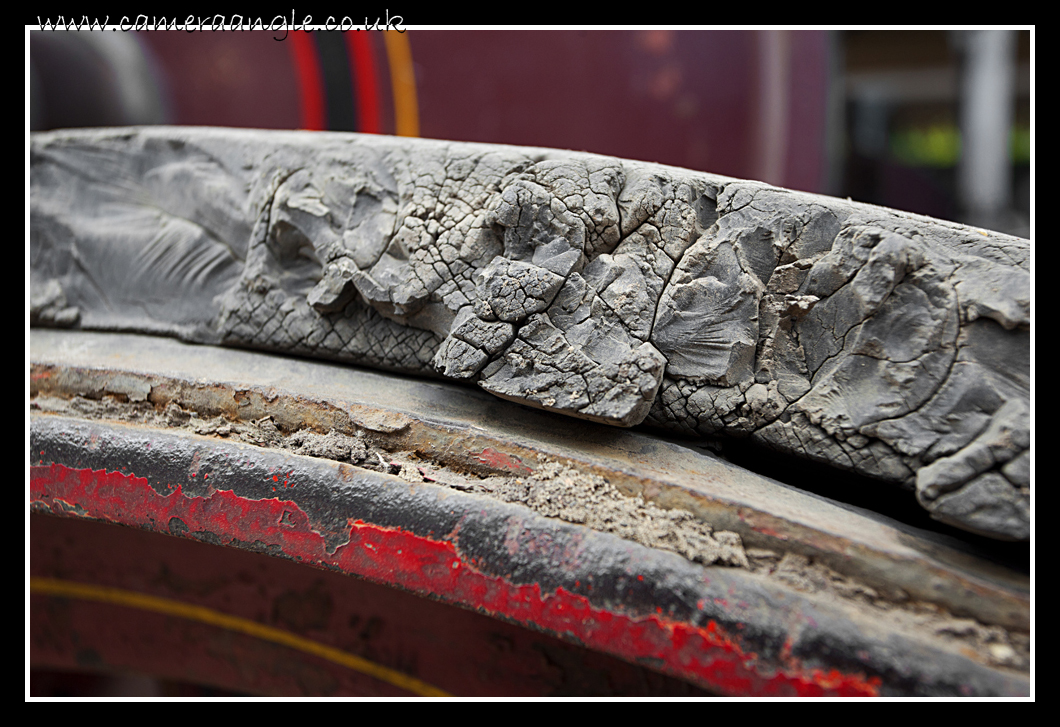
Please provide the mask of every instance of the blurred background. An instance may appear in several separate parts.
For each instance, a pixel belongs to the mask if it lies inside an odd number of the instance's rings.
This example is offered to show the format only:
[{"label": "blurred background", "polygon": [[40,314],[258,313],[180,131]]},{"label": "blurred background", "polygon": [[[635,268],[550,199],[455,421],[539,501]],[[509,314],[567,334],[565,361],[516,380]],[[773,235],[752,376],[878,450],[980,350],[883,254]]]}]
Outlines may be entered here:
[{"label": "blurred background", "polygon": [[30,32],[31,129],[38,130],[67,127],[162,123],[289,129],[327,129],[573,149],[658,162],[883,205],[1030,237],[1030,30],[795,30],[693,31],[656,29],[609,31],[406,31],[292,32],[279,43],[272,32]]}]

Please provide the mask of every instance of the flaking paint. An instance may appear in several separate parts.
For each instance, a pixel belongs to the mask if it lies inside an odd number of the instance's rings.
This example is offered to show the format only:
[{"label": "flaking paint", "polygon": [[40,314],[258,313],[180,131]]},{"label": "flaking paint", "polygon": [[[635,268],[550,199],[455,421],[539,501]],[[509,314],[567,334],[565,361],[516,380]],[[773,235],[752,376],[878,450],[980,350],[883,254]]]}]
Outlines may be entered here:
[{"label": "flaking paint", "polygon": [[588,598],[560,587],[546,594],[537,583],[519,584],[479,571],[450,540],[420,536],[401,529],[351,520],[348,541],[329,554],[322,534],[312,529],[308,515],[294,502],[277,498],[252,500],[218,488],[205,497],[186,496],[179,485],[167,496],[152,490],[146,478],[115,472],[70,468],[58,463],[31,467],[31,504],[68,517],[74,509],[80,516],[166,532],[175,517],[186,526],[186,536],[209,532],[225,543],[276,546],[289,558],[320,566],[324,566],[461,605],[572,639],[592,648],[643,663],[729,694],[824,696],[875,696],[881,680],[833,670],[802,669],[791,657],[785,670],[759,663],[757,655],[746,651],[712,620],[702,627],[658,614],[635,616],[594,606]]}]

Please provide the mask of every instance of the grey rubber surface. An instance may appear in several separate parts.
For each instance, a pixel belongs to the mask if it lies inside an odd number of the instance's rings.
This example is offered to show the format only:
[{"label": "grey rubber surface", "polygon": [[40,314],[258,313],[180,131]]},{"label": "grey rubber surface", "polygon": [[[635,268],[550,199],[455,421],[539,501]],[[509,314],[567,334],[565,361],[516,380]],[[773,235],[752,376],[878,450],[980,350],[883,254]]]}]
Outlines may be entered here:
[{"label": "grey rubber surface", "polygon": [[1029,539],[1030,244],[1027,240],[876,207],[675,168],[572,152],[344,134],[155,127],[34,134],[31,143],[31,318],[32,324],[165,333],[194,342],[248,346],[477,382],[485,391],[524,404],[618,426],[646,423],[685,434],[734,436],[910,488],[936,519],[1003,539]]}]

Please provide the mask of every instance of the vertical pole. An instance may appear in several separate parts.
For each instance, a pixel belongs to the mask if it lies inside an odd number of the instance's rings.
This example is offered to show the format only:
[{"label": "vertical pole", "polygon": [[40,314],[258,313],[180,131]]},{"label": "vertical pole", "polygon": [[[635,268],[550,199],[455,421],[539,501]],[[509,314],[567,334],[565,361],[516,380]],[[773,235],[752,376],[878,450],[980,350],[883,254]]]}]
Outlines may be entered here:
[{"label": "vertical pole", "polygon": [[1012,171],[1009,151],[1014,112],[1017,32],[1010,30],[976,30],[967,32],[965,39],[965,61],[962,80],[961,137],[960,195],[969,223],[984,227],[997,227],[1011,206]]}]

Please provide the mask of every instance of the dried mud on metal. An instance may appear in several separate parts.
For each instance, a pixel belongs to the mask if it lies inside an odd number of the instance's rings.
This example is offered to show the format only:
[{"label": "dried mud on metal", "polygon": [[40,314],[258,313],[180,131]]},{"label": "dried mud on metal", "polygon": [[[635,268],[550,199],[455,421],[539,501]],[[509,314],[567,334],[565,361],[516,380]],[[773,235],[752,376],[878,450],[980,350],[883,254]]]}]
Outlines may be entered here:
[{"label": "dried mud on metal", "polygon": [[487,474],[461,471],[410,452],[382,447],[371,429],[358,429],[349,434],[332,430],[324,434],[307,428],[286,432],[278,428],[270,416],[252,422],[200,415],[171,402],[164,407],[116,396],[64,398],[40,394],[30,401],[31,411],[89,419],[119,421],[225,439],[344,463],[392,475],[412,483],[424,482],[486,496],[527,507],[540,515],[578,524],[650,547],[678,553],[688,560],[708,567],[738,567],[801,592],[842,604],[861,617],[890,623],[893,627],[969,650],[979,659],[993,666],[1027,672],[1030,661],[1030,638],[1028,633],[954,616],[941,606],[911,598],[897,589],[886,594],[799,554],[744,547],[737,532],[717,531],[687,510],[665,509],[638,496],[625,495],[598,475],[581,471],[568,462],[543,460],[527,475]]}]

